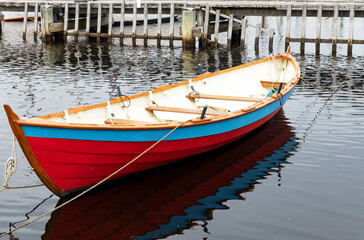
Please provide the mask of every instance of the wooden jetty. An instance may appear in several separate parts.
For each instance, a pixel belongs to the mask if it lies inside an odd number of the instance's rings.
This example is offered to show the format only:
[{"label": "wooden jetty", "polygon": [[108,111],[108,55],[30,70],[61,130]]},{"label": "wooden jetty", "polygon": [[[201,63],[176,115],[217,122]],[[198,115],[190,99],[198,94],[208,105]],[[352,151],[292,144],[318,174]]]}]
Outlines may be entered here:
[{"label": "wooden jetty", "polygon": [[[286,46],[291,42],[300,42],[300,51],[305,53],[305,43],[316,43],[316,54],[320,54],[320,46],[323,42],[332,44],[332,55],[336,54],[337,44],[347,44],[347,53],[351,57],[353,44],[364,44],[364,39],[354,39],[354,18],[364,17],[364,1],[330,0],[318,2],[312,0],[284,1],[269,1],[265,0],[257,1],[213,1],[201,0],[196,1],[162,0],[149,0],[143,1],[139,0],[105,1],[71,1],[67,0],[61,1],[36,1],[12,2],[0,0],[0,11],[24,11],[23,38],[26,40],[28,12],[33,12],[36,16],[41,13],[41,35],[44,42],[51,42],[57,40],[67,41],[68,36],[74,37],[75,42],[79,37],[94,38],[98,41],[106,40],[111,43],[113,38],[119,39],[120,45],[124,45],[124,39],[132,39],[132,45],[137,45],[137,39],[142,39],[144,45],[148,45],[148,40],[157,40],[157,46],[161,46],[161,41],[168,41],[172,48],[175,41],[182,41],[185,48],[194,48],[196,43],[196,37],[199,41],[199,47],[203,48],[211,46],[216,47],[222,44],[219,36],[221,32],[227,32],[227,47],[234,45],[239,45],[244,48],[247,37],[247,32],[250,28],[255,30],[255,50],[259,51],[259,41],[263,33],[269,38],[268,46],[269,52],[273,52],[273,44],[275,29],[264,28],[262,24],[252,24],[248,21],[250,16],[265,16],[285,17],[286,28],[284,33]],[[338,18],[349,18],[349,33],[346,39],[338,38]],[[326,39],[321,37],[323,16],[333,18],[332,24],[331,37]],[[301,34],[299,38],[291,38],[291,22],[293,17],[300,17],[301,25]],[[306,23],[308,17],[316,17],[316,38],[307,38],[306,34],[307,28]],[[149,14],[158,14],[156,31],[152,34],[148,25],[148,18]],[[170,18],[169,25],[169,32],[162,31],[161,15],[169,14]],[[126,14],[133,15],[131,33],[126,33],[124,24]],[[144,14],[143,33],[137,33],[137,14]],[[121,24],[118,33],[113,28],[113,16],[119,16]],[[175,19],[177,15],[182,17],[181,30],[177,28]],[[34,22],[34,40],[38,35],[38,18]]]}]

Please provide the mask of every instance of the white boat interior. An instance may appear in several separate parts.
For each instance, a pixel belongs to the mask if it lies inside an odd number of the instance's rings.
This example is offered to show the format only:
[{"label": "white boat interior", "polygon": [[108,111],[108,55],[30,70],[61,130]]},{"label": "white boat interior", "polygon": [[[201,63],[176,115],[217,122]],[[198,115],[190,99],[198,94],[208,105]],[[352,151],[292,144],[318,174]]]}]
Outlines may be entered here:
[{"label": "white boat interior", "polygon": [[[172,85],[167,87],[163,86],[147,93],[131,96],[130,100],[105,102],[104,104],[99,104],[95,107],[88,106],[81,110],[77,111],[71,108],[58,115],[53,114],[40,117],[49,120],[59,122],[97,124],[126,124],[132,121],[135,123],[164,123],[182,121],[200,117],[202,109],[207,106],[206,116],[209,117],[224,115],[246,108],[271,97],[273,91],[277,91],[277,86],[272,84],[286,83],[281,85],[283,91],[290,81],[296,77],[296,71],[292,62],[283,58],[271,58],[267,61],[263,61],[255,64],[244,65],[211,74],[205,74],[181,84]],[[261,83],[263,81],[269,82],[265,86]]]}]

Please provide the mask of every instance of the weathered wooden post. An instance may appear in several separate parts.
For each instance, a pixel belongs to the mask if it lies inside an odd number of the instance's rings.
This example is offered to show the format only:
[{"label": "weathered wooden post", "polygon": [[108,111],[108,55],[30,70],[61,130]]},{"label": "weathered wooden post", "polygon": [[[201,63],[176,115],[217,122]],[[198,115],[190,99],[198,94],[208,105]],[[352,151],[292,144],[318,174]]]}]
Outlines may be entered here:
[{"label": "weathered wooden post", "polygon": [[174,33],[174,19],[175,7],[174,3],[171,3],[170,16],[170,47],[173,47]]},{"label": "weathered wooden post", "polygon": [[202,39],[201,43],[202,43],[203,48],[206,48],[207,47],[208,33],[209,22],[210,22],[209,18],[210,12],[210,7],[208,3],[206,6],[206,8],[204,22],[202,38],[200,39]]},{"label": "weathered wooden post", "polygon": [[241,32],[240,46],[243,48],[245,48],[245,45],[246,31],[248,21],[246,17],[245,16],[242,22],[241,29],[242,29]]},{"label": "weathered wooden post", "polygon": [[335,56],[336,56],[337,46],[337,39],[338,25],[338,21],[339,9],[338,4],[335,4],[334,9],[334,13],[332,29],[332,55]]},{"label": "weathered wooden post", "polygon": [[291,20],[292,6],[290,3],[287,7],[286,24],[286,28],[285,45],[285,49],[287,49],[289,45],[290,39]]},{"label": "weathered wooden post", "polygon": [[144,44],[145,48],[148,44],[148,4],[146,3],[144,3],[144,17],[143,30]]},{"label": "weathered wooden post", "polygon": [[86,20],[86,30],[85,28],[86,42],[88,42],[89,41],[90,31],[91,14],[91,4],[89,1],[87,4]]},{"label": "weathered wooden post", "polygon": [[38,40],[37,39],[38,33],[38,18],[39,6],[39,2],[37,2],[35,3],[34,16],[35,16],[34,21],[34,41]]},{"label": "weathered wooden post", "polygon": [[51,32],[50,31],[49,26],[52,22],[53,24],[53,6],[51,5],[44,5],[46,6],[41,6],[41,23],[42,41],[45,42],[53,42],[53,36]]},{"label": "weathered wooden post", "polygon": [[307,6],[308,5],[304,4],[302,10],[302,15],[301,32],[301,41],[300,48],[301,54],[304,54],[305,50],[305,46],[306,30],[306,22],[307,10]]},{"label": "weathered wooden post", "polygon": [[78,42],[79,28],[79,17],[80,7],[79,2],[76,2],[75,13],[75,20],[74,35],[75,33],[74,38],[75,42]]},{"label": "weathered wooden post", "polygon": [[273,45],[274,33],[274,29],[272,29],[274,28],[270,29],[269,36],[269,53],[272,53],[273,51]]},{"label": "weathered wooden post", "polygon": [[124,32],[124,28],[125,12],[125,2],[124,0],[121,4],[120,21],[120,30],[119,34],[120,42],[120,46],[124,45],[123,44]]},{"label": "weathered wooden post", "polygon": [[350,5],[350,18],[349,29],[348,44],[348,48],[347,53],[348,57],[351,57],[352,55],[352,45],[353,41],[354,27],[354,17],[355,13],[354,9],[354,5]]},{"label": "weathered wooden post", "polygon": [[321,33],[322,16],[322,5],[319,5],[317,12],[317,21],[316,38],[316,55],[317,57],[320,53],[320,49]]},{"label": "weathered wooden post", "polygon": [[135,46],[136,46],[136,33],[137,17],[137,3],[134,3],[133,6],[133,12],[132,29],[132,45]]},{"label": "weathered wooden post", "polygon": [[259,24],[256,25],[256,29],[255,44],[255,51],[258,52],[259,52],[259,41],[261,29],[261,25]]},{"label": "weathered wooden post", "polygon": [[227,44],[228,48],[231,48],[232,43],[232,39],[233,19],[234,17],[231,13],[229,16],[228,30],[227,33]]},{"label": "weathered wooden post", "polygon": [[28,7],[29,3],[27,1],[24,6],[24,13],[23,28],[23,40],[26,40],[27,25],[28,15]]},{"label": "weathered wooden post", "polygon": [[3,32],[4,26],[4,16],[0,11],[0,34],[4,33]]},{"label": "weathered wooden post", "polygon": [[160,47],[161,47],[161,39],[162,23],[162,4],[160,3],[158,3],[158,12],[157,29],[157,46]]},{"label": "weathered wooden post", "polygon": [[195,47],[195,39],[192,33],[192,29],[196,26],[196,13],[195,9],[189,8],[191,9],[184,9],[182,12],[182,36],[183,48],[186,49],[194,49]]},{"label": "weathered wooden post", "polygon": [[97,43],[100,43],[101,39],[101,29],[102,13],[102,4],[100,3],[98,3],[98,7],[97,20]]},{"label": "weathered wooden post", "polygon": [[64,9],[64,19],[63,40],[65,42],[67,42],[68,31],[68,27],[69,11],[69,3],[66,3]]},{"label": "weathered wooden post", "polygon": [[220,15],[220,10],[218,10],[220,9],[216,10],[215,22],[214,37],[214,45],[216,49],[218,46],[218,41],[219,31]]},{"label": "weathered wooden post", "polygon": [[113,3],[109,3],[109,17],[108,21],[109,19],[108,24],[108,43],[111,44],[112,40],[112,33],[113,17]]}]

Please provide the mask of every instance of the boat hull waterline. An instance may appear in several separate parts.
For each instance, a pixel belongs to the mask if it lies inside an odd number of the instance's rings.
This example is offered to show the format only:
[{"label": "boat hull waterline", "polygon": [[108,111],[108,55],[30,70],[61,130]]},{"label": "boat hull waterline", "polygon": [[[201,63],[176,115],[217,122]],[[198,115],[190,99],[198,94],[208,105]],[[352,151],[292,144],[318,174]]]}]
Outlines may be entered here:
[{"label": "boat hull waterline", "polygon": [[[73,117],[87,111],[96,111],[100,108],[107,109],[109,105],[121,104],[121,98],[116,98],[109,103],[71,109],[66,113],[62,112],[43,116],[37,118],[19,119],[8,105],[4,105],[13,132],[30,164],[44,184],[53,192],[58,195],[64,195],[77,189],[83,188],[99,182],[129,162],[156,142],[178,125],[181,121],[173,121],[142,124],[138,118],[135,124],[108,124],[104,123],[96,124],[71,122],[62,119],[69,119],[68,113]],[[273,56],[277,59],[281,59],[283,67],[289,68],[288,63],[292,69],[290,74],[285,74],[287,85],[281,91],[239,110],[229,111],[222,115],[216,116],[207,116],[203,119],[195,119],[186,123],[177,129],[165,139],[133,163],[114,176],[112,179],[163,165],[191,156],[217,148],[244,136],[269,120],[281,109],[292,93],[299,79],[300,72],[297,61],[288,53]],[[194,79],[173,85],[157,88],[151,92],[138,94],[130,97],[131,106],[140,99],[161,93],[168,96],[168,92],[181,87],[187,88],[190,83],[198,86],[199,82],[206,80],[204,86],[209,84],[209,80],[218,77],[225,73],[230,74],[235,70],[247,68],[263,63],[269,66],[274,64],[271,59],[264,59],[219,72],[203,74]],[[192,115],[182,113],[183,117],[192,119]],[[160,115],[148,112],[155,117]]]}]

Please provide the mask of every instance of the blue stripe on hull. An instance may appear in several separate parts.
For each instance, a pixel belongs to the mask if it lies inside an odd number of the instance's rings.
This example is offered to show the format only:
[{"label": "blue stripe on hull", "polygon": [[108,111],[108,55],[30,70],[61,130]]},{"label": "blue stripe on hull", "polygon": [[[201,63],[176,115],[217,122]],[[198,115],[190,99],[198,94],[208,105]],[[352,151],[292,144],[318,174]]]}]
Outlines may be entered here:
[{"label": "blue stripe on hull", "polygon": [[[81,140],[104,141],[123,141],[132,142],[157,141],[169,132],[171,129],[131,130],[121,130],[117,131],[113,130],[74,129],[46,127],[26,126],[22,126],[24,132],[27,137],[40,137],[51,138],[70,139]],[[281,106],[280,100],[278,100],[262,108],[250,113],[237,117],[228,120],[216,122],[211,124],[207,124],[177,129],[174,133],[168,136],[165,140],[177,140],[201,137],[213,135],[231,131],[246,126],[255,122],[270,114],[276,110]],[[282,105],[288,99],[294,90],[294,88],[283,97]]]}]

